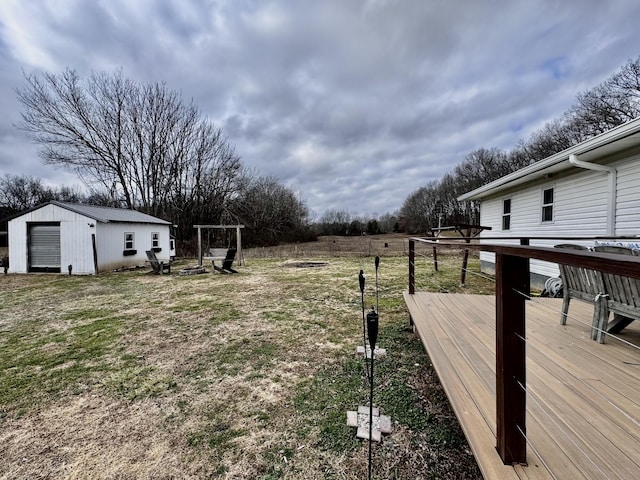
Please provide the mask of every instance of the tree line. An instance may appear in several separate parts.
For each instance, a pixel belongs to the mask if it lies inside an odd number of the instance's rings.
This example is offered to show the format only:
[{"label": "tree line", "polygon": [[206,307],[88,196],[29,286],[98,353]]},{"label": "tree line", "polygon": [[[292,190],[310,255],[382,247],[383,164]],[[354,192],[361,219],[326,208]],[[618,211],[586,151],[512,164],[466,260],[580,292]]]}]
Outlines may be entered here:
[{"label": "tree line", "polygon": [[5,175],[0,181],[0,209],[10,214],[43,202],[55,199],[138,210],[167,220],[176,225],[176,237],[189,251],[195,237],[194,224],[244,224],[246,228],[243,235],[247,245],[270,245],[289,238],[307,238],[310,234],[308,223],[309,212],[304,201],[273,177],[260,175],[246,168],[222,130],[202,115],[196,106],[162,83],[140,83],[124,77],[121,71],[113,73],[94,72],[85,81],[71,68],[59,74],[45,73],[25,75],[25,86],[16,92],[23,107],[21,120],[16,126],[41,147],[40,156],[45,164],[59,166],[76,174],[86,187],[87,193],[74,192],[69,187],[53,188],[44,187],[38,178]]},{"label": "tree line", "polygon": [[479,222],[479,205],[475,202],[457,202],[458,196],[640,116],[640,60],[638,56],[596,87],[578,94],[574,104],[559,118],[551,121],[509,150],[481,147],[471,152],[452,171],[409,194],[399,211],[369,219],[343,210],[328,210],[312,225],[305,201],[273,177],[260,175],[246,168],[221,130],[201,114],[195,105],[161,83],[144,84],[125,78],[121,73],[93,73],[83,82],[74,70],[68,69],[59,75],[48,73],[25,75],[25,86],[16,93],[24,108],[21,121],[16,125],[41,147],[40,154],[44,163],[62,167],[76,174],[87,189],[81,192],[68,187],[45,187],[37,177],[6,175],[0,178],[0,218],[51,200],[58,200],[135,209],[166,219],[178,226],[174,233],[188,254],[194,247],[194,224],[245,224],[243,236],[247,245],[271,245],[284,242],[313,240],[316,235],[358,235],[396,232],[425,233],[435,226]]},{"label": "tree line", "polygon": [[640,116],[640,57],[629,61],[617,72],[600,84],[586,91],[578,93],[574,103],[560,118],[552,120],[536,131],[526,140],[522,140],[510,150],[483,147],[469,153],[463,161],[438,181],[433,181],[411,193],[405,200],[398,214],[406,231],[410,233],[425,233],[439,225],[451,225],[457,223],[479,223],[479,204],[473,201],[458,202],[457,197],[530,164],[541,160]]}]

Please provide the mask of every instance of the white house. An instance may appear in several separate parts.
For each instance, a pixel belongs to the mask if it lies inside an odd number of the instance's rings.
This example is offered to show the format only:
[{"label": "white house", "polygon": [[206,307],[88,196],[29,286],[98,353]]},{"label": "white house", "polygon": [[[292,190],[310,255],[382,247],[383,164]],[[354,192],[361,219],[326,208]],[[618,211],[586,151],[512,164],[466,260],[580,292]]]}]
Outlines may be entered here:
[{"label": "white house", "polygon": [[[537,236],[556,237],[632,236],[640,234],[640,119],[636,119],[510,174],[459,197],[460,201],[469,200],[480,201],[480,225],[493,227],[491,231],[483,231],[480,237],[533,237]],[[547,278],[559,275],[557,264],[531,260],[532,284],[538,286]],[[550,246],[559,243],[579,243],[593,247],[594,241],[531,240],[531,245]],[[492,253],[481,252],[482,271],[493,272],[495,259]],[[518,243],[518,240],[490,240],[495,243]]]},{"label": "white house", "polygon": [[143,265],[147,259],[146,250],[155,250],[158,259],[168,261],[175,253],[172,248],[169,222],[137,211],[53,201],[28,210],[8,221],[9,273],[54,272],[81,274],[93,274],[130,266]]}]

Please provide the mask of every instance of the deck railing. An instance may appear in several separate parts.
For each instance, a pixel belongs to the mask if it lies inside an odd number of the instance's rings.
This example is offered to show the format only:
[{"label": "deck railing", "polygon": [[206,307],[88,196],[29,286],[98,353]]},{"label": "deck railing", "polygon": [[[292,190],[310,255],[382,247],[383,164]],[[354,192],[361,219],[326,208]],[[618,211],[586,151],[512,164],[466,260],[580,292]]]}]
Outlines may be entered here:
[{"label": "deck railing", "polygon": [[440,247],[461,248],[495,253],[496,341],[496,420],[497,450],[504,464],[526,463],[526,378],[525,345],[526,331],[525,302],[530,293],[530,275],[529,260],[534,259],[596,270],[607,273],[640,279],[640,257],[572,250],[562,250],[546,247],[529,246],[529,240],[602,240],[591,237],[535,237],[525,238],[517,237],[522,245],[511,245],[484,243],[461,243],[455,239],[447,240],[441,239],[415,238],[409,239],[409,294],[415,294],[415,263],[416,241]]}]

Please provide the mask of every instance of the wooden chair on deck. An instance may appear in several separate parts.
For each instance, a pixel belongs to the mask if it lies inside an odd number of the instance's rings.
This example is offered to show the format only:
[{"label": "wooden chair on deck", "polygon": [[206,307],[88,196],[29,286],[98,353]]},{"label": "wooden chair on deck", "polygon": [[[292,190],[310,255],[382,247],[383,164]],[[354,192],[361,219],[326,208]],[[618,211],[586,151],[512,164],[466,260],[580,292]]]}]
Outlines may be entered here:
[{"label": "wooden chair on deck", "polygon": [[[601,318],[603,311],[602,305],[606,303],[604,296],[605,290],[602,273],[595,270],[574,266],[559,264],[560,273],[563,283],[563,301],[561,317],[561,325],[566,324],[569,305],[572,298],[593,304],[594,308],[592,323],[592,339],[596,339],[598,330],[601,323]],[[581,245],[567,244],[558,244],[555,248],[563,249],[584,250],[589,249]]]},{"label": "wooden chair on deck", "polygon": [[[602,313],[600,317],[599,329],[597,335],[597,339],[599,343],[604,343],[604,339],[607,333],[618,333],[635,320],[640,320],[640,280],[614,274],[607,273],[603,273],[604,286],[608,297],[606,302],[604,302]],[[619,246],[599,245],[594,247],[594,251],[604,253],[623,255],[634,255],[634,251],[630,248]],[[613,320],[609,323],[609,315],[611,311],[615,314]]]}]

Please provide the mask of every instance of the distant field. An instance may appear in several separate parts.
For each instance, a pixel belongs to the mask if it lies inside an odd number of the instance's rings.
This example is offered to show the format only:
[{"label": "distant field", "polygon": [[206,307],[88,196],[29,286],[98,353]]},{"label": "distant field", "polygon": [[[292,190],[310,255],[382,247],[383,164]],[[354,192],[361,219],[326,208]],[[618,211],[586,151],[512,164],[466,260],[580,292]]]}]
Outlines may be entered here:
[{"label": "distant field", "polygon": [[[296,244],[289,244],[273,247],[246,249],[244,254],[248,258],[281,258],[315,256],[337,257],[342,256],[397,256],[408,255],[408,248],[409,236],[397,234],[388,234],[386,235],[342,236],[322,236],[315,242]],[[432,247],[418,243],[415,250],[420,253],[430,254]]]},{"label": "distant field", "polygon": [[[248,258],[238,275],[154,276],[141,271],[82,277],[59,275],[1,275],[0,332],[0,478],[94,478],[339,479],[366,479],[367,448],[346,425],[346,411],[368,403],[368,389],[362,360],[354,356],[356,346],[362,343],[360,294],[356,277],[361,268],[367,273],[366,308],[375,303],[373,257],[345,253],[346,248],[403,251],[405,238],[357,238],[350,247],[340,239],[318,242],[313,248],[329,248],[329,254],[304,256],[312,247],[301,244],[295,254],[281,258]],[[375,479],[448,478],[480,478],[480,473],[417,336],[407,330],[408,318],[401,294],[407,283],[407,256],[382,256],[379,274],[381,327],[379,344],[390,353],[377,367],[375,403],[392,417],[394,433],[374,448]],[[458,286],[460,255],[443,255],[440,271],[435,273],[427,257],[417,259],[419,288],[455,291],[491,292],[491,283],[474,277],[464,289]],[[311,268],[299,268],[305,259],[324,264]],[[173,267],[173,272],[194,261],[186,260]]]}]

